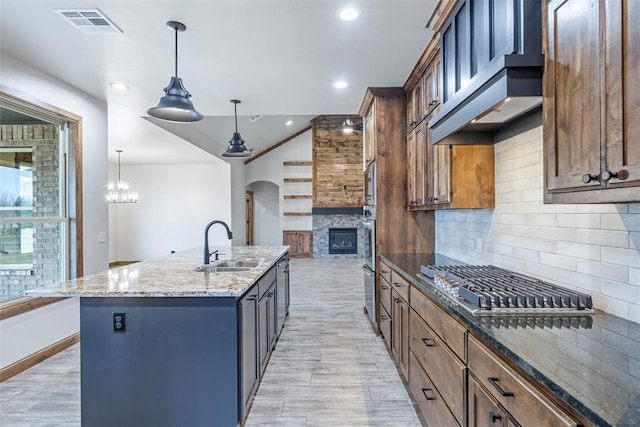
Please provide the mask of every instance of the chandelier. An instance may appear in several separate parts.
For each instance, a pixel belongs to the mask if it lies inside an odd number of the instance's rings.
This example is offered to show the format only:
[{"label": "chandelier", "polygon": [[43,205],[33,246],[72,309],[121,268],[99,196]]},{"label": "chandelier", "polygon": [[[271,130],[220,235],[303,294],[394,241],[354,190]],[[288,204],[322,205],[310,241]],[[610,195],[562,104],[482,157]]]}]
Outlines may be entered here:
[{"label": "chandelier", "polygon": [[108,192],[106,197],[109,203],[136,203],[138,200],[138,193],[129,190],[129,183],[121,180],[120,171],[121,171],[120,158],[121,150],[115,150],[118,154],[117,167],[117,182],[108,181]]}]

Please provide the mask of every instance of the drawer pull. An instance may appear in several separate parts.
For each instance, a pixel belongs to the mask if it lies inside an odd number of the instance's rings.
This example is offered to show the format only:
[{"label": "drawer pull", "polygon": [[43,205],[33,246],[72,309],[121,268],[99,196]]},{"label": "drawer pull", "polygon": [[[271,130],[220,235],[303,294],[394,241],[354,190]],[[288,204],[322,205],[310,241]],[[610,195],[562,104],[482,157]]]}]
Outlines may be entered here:
[{"label": "drawer pull", "polygon": [[505,390],[498,384],[499,378],[497,377],[488,377],[487,379],[498,391],[502,396],[507,397],[513,397],[514,393],[510,391]]},{"label": "drawer pull", "polygon": [[389,287],[384,285],[381,285],[381,289],[385,290],[388,289],[389,289]]},{"label": "drawer pull", "polygon": [[401,283],[397,282],[393,282],[393,285],[397,287],[401,287],[404,285]]},{"label": "drawer pull", "polygon": [[390,272],[390,271],[382,269],[382,271],[381,269],[382,274],[389,274]]},{"label": "drawer pull", "polygon": [[433,390],[429,388],[422,388],[423,395],[425,396],[426,400],[436,400],[436,397],[434,393],[432,396],[431,396],[427,394],[428,390],[429,392],[433,392]]},{"label": "drawer pull", "polygon": [[490,421],[493,423],[494,423],[498,420],[502,420],[502,415],[496,413],[492,411],[489,414]]},{"label": "drawer pull", "polygon": [[430,347],[434,347],[435,345],[435,341],[434,343],[433,339],[427,338],[423,338],[421,339],[425,346]]}]

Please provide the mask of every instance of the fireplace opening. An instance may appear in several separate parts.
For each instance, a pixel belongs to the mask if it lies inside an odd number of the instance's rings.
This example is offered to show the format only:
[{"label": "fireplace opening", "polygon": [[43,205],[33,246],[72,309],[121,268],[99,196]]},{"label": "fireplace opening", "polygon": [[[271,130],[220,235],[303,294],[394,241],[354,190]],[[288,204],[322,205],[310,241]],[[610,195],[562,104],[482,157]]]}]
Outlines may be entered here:
[{"label": "fireplace opening", "polygon": [[358,254],[357,235],[357,228],[329,228],[329,254]]}]

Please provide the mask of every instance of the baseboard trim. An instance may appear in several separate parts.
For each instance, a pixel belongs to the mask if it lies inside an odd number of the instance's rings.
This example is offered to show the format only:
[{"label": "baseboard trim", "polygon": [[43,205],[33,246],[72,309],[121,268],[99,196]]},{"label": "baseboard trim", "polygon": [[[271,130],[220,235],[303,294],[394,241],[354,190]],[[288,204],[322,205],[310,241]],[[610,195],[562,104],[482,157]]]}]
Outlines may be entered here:
[{"label": "baseboard trim", "polygon": [[78,332],[30,355],[12,364],[0,369],[0,383],[30,368],[80,341],[80,333]]}]

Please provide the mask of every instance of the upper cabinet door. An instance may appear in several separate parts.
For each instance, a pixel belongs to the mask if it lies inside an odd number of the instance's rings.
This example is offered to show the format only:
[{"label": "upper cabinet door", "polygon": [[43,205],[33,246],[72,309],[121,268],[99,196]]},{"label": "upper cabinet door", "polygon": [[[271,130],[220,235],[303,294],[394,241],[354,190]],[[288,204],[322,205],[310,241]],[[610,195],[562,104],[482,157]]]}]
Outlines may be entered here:
[{"label": "upper cabinet door", "polygon": [[544,100],[545,138],[547,162],[546,169],[546,184],[548,190],[570,189],[578,187],[599,186],[599,182],[595,180],[585,184],[582,177],[586,174],[597,176],[600,171],[600,147],[603,136],[601,126],[600,33],[600,14],[598,0],[551,0],[548,5],[548,22],[547,31],[548,43],[544,81]]},{"label": "upper cabinet door", "polygon": [[612,189],[619,186],[640,185],[640,24],[640,0],[610,0],[605,3],[606,27],[606,60],[605,64],[607,113],[606,118],[606,164],[603,169],[612,173],[608,184]]},{"label": "upper cabinet door", "polygon": [[544,107],[546,202],[558,203],[640,202],[640,143],[640,48],[640,3],[636,0],[551,0],[547,6],[547,32]]}]

